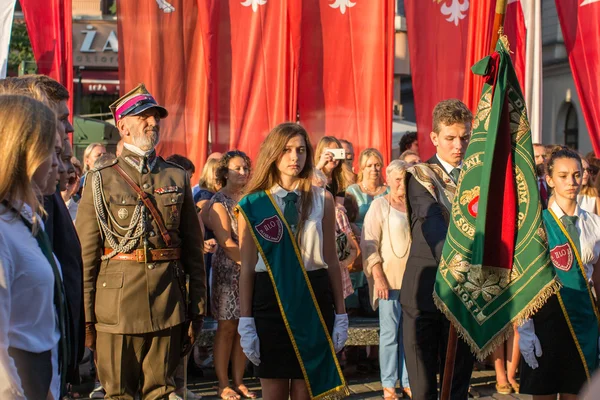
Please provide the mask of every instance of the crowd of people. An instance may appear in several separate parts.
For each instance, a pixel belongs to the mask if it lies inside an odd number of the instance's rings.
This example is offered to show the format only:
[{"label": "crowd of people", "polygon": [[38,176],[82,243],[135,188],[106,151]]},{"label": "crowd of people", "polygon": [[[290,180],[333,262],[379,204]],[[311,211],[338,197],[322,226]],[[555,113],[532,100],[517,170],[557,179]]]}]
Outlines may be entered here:
[{"label": "crowd of people", "polygon": [[[199,397],[185,388],[187,357],[202,351],[195,344],[207,315],[217,322],[213,353],[219,397],[230,400],[258,397],[243,382],[248,361],[255,365],[265,399],[345,397],[348,388],[343,374],[350,315],[378,315],[380,344],[369,356],[377,358],[384,398],[438,399],[438,375],[442,377],[450,323],[433,303],[432,290],[448,226],[448,212],[430,192],[436,184],[456,188],[471,132],[472,112],[459,100],[444,100],[434,108],[431,138],[437,154],[425,162],[420,159],[416,133],[407,133],[400,142],[401,156],[385,166],[383,154],[371,147],[360,152],[356,161],[352,142],[325,135],[313,146],[305,129],[297,123],[281,123],[268,134],[255,161],[239,150],[210,154],[194,183],[195,165],[183,155],[158,156],[155,150],[160,138],[160,120],[169,116],[142,84],[110,106],[121,138],[114,155],[101,142],[88,145],[81,161],[75,158],[67,135],[73,132],[66,103],[70,96],[64,87],[46,76],[35,75],[0,80],[1,170],[7,171],[0,180],[0,399],[57,399],[81,397],[72,388],[80,382],[79,364],[86,353],[91,360],[96,383],[90,398],[193,399]],[[581,308],[563,311],[561,296],[553,296],[532,319],[525,322],[491,356],[499,394],[528,393],[538,399],[575,398],[596,368],[598,358],[597,305],[587,290],[600,290],[600,231],[599,180],[600,162],[592,153],[585,157],[566,147],[533,145],[540,200],[550,247],[571,245],[575,256],[570,262],[582,268],[556,268],[567,296],[583,296]],[[459,340],[450,398],[467,399],[475,360],[465,342]],[[570,317],[584,322],[587,334],[578,338],[570,327]]]}]

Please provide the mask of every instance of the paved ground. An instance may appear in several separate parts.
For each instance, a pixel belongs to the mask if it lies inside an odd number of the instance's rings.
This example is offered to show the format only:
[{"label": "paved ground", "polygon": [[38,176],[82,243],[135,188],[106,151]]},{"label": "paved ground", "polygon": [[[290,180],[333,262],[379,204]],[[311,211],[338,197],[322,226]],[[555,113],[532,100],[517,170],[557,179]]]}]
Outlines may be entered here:
[{"label": "paved ground", "polygon": [[[351,393],[350,399],[382,399],[382,389],[378,378],[378,374],[373,371],[366,373],[359,373],[355,371],[348,371],[346,375]],[[472,385],[473,394],[481,400],[489,400],[494,399],[501,400],[522,399],[530,400],[532,396],[522,395],[500,395],[495,392],[495,374],[493,370],[473,372]],[[199,394],[205,399],[218,399],[216,389],[216,381],[213,369],[206,369],[204,378],[198,378],[192,377],[188,386],[192,391]],[[260,384],[258,380],[249,378],[246,382],[247,386],[252,390],[256,390],[260,396]],[[90,387],[89,383],[81,387],[81,393],[89,393]]]}]

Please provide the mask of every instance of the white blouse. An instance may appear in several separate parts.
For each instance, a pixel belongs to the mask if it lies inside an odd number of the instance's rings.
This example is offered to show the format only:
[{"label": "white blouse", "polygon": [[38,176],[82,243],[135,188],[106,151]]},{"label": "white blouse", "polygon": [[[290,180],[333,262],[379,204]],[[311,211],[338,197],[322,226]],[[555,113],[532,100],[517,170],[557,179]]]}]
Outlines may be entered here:
[{"label": "white blouse", "polygon": [[[600,255],[600,216],[588,212],[576,205],[575,214],[578,218],[576,222],[576,226],[580,236],[581,260],[584,265],[584,269],[588,280],[591,280],[595,265]],[[555,201],[550,208],[559,219],[565,214]]]},{"label": "white blouse", "polygon": [[[55,352],[60,336],[54,304],[54,275],[51,267],[28,227],[23,223],[20,217],[0,203],[0,399],[20,398],[17,394],[21,389],[21,383],[13,359],[8,355],[7,348],[12,347],[30,352],[37,353],[53,350],[53,367],[55,367]],[[27,207],[21,214],[31,222],[31,213]],[[56,370],[54,370],[52,382],[56,381]]]},{"label": "white blouse", "polygon": [[594,196],[582,195],[581,194],[577,196],[577,202],[580,208],[590,213],[596,213],[596,197]]},{"label": "white blouse", "polygon": [[[324,260],[323,251],[323,233],[322,222],[324,214],[325,189],[314,186],[312,187],[313,197],[313,203],[311,212],[304,224],[303,231],[301,234],[301,254],[305,269],[311,271],[326,268],[328,267]],[[285,208],[285,203],[283,199],[289,192],[284,189],[279,185],[275,185],[270,191],[277,205],[283,214]],[[255,272],[267,272],[265,262],[259,252],[258,257],[258,261],[255,268]],[[294,190],[294,193],[300,195],[300,190]]]},{"label": "white blouse", "polygon": [[377,264],[381,264],[383,272],[389,284],[391,289],[401,289],[405,269],[411,243],[410,227],[407,214],[392,207],[386,197],[380,197],[373,201],[365,217],[363,227],[361,242],[364,272],[367,277],[373,307],[376,308],[378,300],[376,294],[373,289],[374,285],[374,279],[372,273],[373,267]]}]

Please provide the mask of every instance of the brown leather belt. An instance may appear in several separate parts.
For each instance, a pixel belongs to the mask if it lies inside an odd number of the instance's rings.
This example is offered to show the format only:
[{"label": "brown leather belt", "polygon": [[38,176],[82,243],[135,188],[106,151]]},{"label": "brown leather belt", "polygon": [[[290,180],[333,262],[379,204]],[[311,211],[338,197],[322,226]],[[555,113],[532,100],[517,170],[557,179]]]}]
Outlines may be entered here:
[{"label": "brown leather belt", "polygon": [[[179,260],[181,255],[181,248],[164,248],[166,249],[147,250],[146,257],[144,253],[144,249],[137,249],[131,253],[118,253],[110,259],[125,261],[135,261],[140,263],[149,262],[168,261]],[[113,250],[109,248],[105,248],[104,253],[106,255],[110,254]]]}]

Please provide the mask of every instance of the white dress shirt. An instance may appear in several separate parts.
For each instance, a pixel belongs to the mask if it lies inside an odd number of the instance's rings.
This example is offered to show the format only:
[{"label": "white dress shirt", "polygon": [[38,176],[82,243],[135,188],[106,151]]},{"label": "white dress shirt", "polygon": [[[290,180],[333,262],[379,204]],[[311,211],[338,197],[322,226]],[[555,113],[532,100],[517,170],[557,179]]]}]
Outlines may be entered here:
[{"label": "white dress shirt", "polygon": [[[581,260],[584,266],[588,281],[591,279],[595,264],[598,260],[600,253],[600,216],[587,212],[576,205],[575,214],[578,218],[576,222],[576,227],[579,233],[580,237]],[[555,201],[550,208],[559,219],[565,214]]]},{"label": "white dress shirt", "polygon": [[[301,246],[300,250],[305,269],[311,271],[326,268],[328,267],[324,260],[323,251],[323,232],[322,223],[324,212],[325,189],[312,186],[313,202],[311,212],[304,224],[301,240]],[[277,205],[283,214],[285,208],[285,203],[283,199],[289,192],[284,189],[279,185],[275,185],[270,191]],[[255,272],[267,272],[265,262],[259,252],[258,257],[258,261],[255,268]],[[296,189],[293,192],[300,196],[301,192]]]},{"label": "white dress shirt", "polygon": [[451,171],[455,169],[456,168],[461,169],[462,165],[462,160],[461,163],[456,167],[455,167],[445,161],[437,154],[436,153],[436,157],[443,167],[449,176],[452,177]]},{"label": "white dress shirt", "polygon": [[[53,349],[53,367],[56,361],[54,356],[60,335],[54,303],[54,276],[52,268],[29,229],[15,212],[0,203],[0,399],[21,399],[18,393],[22,393],[21,382],[13,360],[8,354],[8,348],[11,347],[38,354]],[[32,216],[30,208],[26,206],[21,214],[32,223]],[[59,372],[53,368],[53,382]]]}]

